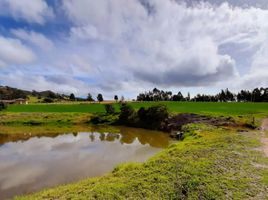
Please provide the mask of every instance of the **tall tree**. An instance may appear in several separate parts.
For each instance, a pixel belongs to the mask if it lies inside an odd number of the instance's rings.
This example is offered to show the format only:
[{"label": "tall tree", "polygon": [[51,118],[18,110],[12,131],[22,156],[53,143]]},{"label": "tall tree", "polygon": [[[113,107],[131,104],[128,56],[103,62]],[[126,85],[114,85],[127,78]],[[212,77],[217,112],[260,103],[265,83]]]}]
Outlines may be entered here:
[{"label": "tall tree", "polygon": [[87,101],[94,101],[94,100],[91,94],[89,93],[88,92]]},{"label": "tall tree", "polygon": [[102,102],[104,100],[102,94],[98,94],[97,96],[97,100],[100,102]]},{"label": "tall tree", "polygon": [[75,95],[72,93],[71,92],[69,99],[73,101],[75,100]]},{"label": "tall tree", "polygon": [[118,96],[116,95],[115,94],[114,99],[117,103],[118,99]]},{"label": "tall tree", "polygon": [[190,93],[188,91],[187,97],[187,101],[190,101],[191,100]]}]

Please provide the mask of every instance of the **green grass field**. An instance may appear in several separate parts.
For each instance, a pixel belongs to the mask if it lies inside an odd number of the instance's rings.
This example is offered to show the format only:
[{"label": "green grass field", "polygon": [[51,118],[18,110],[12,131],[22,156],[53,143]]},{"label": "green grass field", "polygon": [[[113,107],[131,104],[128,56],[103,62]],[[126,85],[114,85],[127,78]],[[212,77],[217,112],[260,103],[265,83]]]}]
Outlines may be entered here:
[{"label": "green grass field", "polygon": [[[161,103],[167,105],[168,109],[172,112],[181,113],[191,113],[204,114],[227,115],[239,115],[262,114],[268,114],[268,103],[222,103],[200,102],[132,102],[131,105],[136,109],[142,107],[148,107],[152,105]],[[90,113],[96,113],[105,112],[103,104],[93,103],[95,104],[41,104],[19,105],[12,105],[8,107],[7,111],[10,112],[67,112]],[[116,109],[119,110],[119,104],[115,104]]]}]

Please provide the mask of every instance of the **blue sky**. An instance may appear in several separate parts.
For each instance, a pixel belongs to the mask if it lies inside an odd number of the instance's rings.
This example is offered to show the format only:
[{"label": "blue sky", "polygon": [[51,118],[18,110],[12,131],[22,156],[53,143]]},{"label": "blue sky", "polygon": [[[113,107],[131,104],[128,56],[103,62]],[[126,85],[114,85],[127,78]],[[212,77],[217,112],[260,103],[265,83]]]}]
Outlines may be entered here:
[{"label": "blue sky", "polygon": [[266,0],[212,0],[208,1],[188,0],[85,0],[0,0],[0,85],[6,85],[31,90],[51,90],[67,94],[74,93],[79,96],[84,96],[89,92],[95,95],[100,92],[104,94],[105,98],[112,98],[114,94],[123,95],[129,98],[134,98],[137,93],[156,87],[166,90],[189,92],[193,95],[200,92],[215,93],[220,89],[227,87],[234,91],[246,88],[268,87],[268,5]]}]

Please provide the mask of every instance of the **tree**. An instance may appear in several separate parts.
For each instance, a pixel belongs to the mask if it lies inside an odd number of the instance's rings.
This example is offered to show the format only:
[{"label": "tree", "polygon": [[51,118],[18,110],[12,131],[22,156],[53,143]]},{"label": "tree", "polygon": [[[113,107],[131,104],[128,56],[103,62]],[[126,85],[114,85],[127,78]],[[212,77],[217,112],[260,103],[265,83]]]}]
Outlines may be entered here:
[{"label": "tree", "polygon": [[103,98],[102,94],[98,94],[97,96],[97,100],[100,102],[104,101],[103,100]]},{"label": "tree", "polygon": [[73,101],[75,100],[75,95],[72,93],[71,92],[69,99]]},{"label": "tree", "polygon": [[116,95],[115,94],[114,99],[117,103],[118,99],[118,96]]},{"label": "tree", "polygon": [[47,97],[52,99],[56,99],[57,97],[57,96],[54,92],[50,91],[48,91],[48,93]]},{"label": "tree", "polygon": [[125,99],[124,96],[121,96],[120,102],[124,102]]},{"label": "tree", "polygon": [[94,100],[91,94],[89,93],[88,92],[87,101],[94,101]]},{"label": "tree", "polygon": [[187,101],[190,101],[191,100],[190,93],[188,91],[187,97]]},{"label": "tree", "polygon": [[184,99],[184,98],[181,92],[177,92],[179,93],[177,95],[173,95],[173,99],[172,97],[173,101],[183,101]]},{"label": "tree", "polygon": [[128,125],[135,124],[136,113],[133,107],[128,104],[124,103],[123,103],[120,108],[119,122],[125,125]]},{"label": "tree", "polygon": [[6,107],[7,107],[5,103],[1,102],[0,103],[0,111],[6,109]]},{"label": "tree", "polygon": [[45,98],[44,98],[42,102],[45,103],[53,103],[55,101],[52,99],[47,97]]}]

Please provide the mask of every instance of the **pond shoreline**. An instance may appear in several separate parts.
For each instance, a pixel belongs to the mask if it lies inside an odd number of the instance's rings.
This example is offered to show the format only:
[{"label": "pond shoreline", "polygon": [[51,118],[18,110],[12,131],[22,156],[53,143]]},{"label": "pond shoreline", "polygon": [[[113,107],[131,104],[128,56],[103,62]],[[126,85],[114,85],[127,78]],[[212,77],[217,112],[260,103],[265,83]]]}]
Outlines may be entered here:
[{"label": "pond shoreline", "polygon": [[0,197],[5,199],[17,195],[24,195],[50,187],[54,187],[63,184],[72,183],[87,178],[100,176],[114,169],[114,167],[123,162],[143,162],[169,145],[171,140],[165,133],[134,128],[120,127],[96,126],[98,127],[80,127],[80,131],[77,129],[69,132],[65,132],[60,129],[44,134],[42,131],[38,133],[32,133],[31,130],[24,129],[25,134],[0,134]]},{"label": "pond shoreline", "polygon": [[[245,199],[250,198],[263,199],[267,194],[266,190],[267,186],[264,181],[267,177],[267,169],[255,167],[268,164],[268,160],[264,160],[262,155],[254,149],[260,146],[260,139],[257,132],[249,132],[244,134],[235,129],[229,129],[201,124],[190,124],[185,126],[186,137],[183,141],[173,144],[143,164],[133,163],[129,163],[118,166],[112,172],[101,177],[82,180],[76,183],[45,190],[39,192],[28,196],[17,197],[16,200],[46,199],[51,198],[58,199],[68,199],[85,197],[89,199],[122,199],[129,198],[138,199],[142,198],[155,199],[169,199],[186,198],[196,199],[200,198],[205,199],[225,199],[227,192],[230,198],[239,199]],[[246,146],[247,150],[243,150]]]},{"label": "pond shoreline", "polygon": [[[61,130],[65,129],[67,131],[79,127],[85,127],[97,125],[107,125],[118,126],[122,125],[127,127],[144,128],[143,126],[118,123],[118,113],[110,115],[104,114],[82,113],[16,113],[2,112],[0,115],[0,134],[5,130],[6,133],[9,133],[10,128],[14,130],[10,133],[14,132],[19,133],[20,128],[22,131],[26,128],[32,129],[32,132],[38,132],[41,128],[46,132],[53,132],[53,130],[61,129]],[[248,116],[228,117],[220,116],[216,116],[196,114],[186,113],[180,114],[173,114],[166,120],[162,122],[162,127],[158,130],[165,132],[174,138],[181,139],[183,134],[182,127],[185,125],[193,123],[202,123],[219,127],[234,128],[242,130],[250,130],[255,129],[260,122],[260,117],[256,118],[255,124],[252,124],[252,118]],[[92,118],[93,119],[97,117],[101,119],[97,124],[96,121],[92,122]],[[150,130],[154,130],[155,129],[146,128]]]}]

